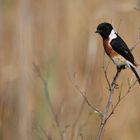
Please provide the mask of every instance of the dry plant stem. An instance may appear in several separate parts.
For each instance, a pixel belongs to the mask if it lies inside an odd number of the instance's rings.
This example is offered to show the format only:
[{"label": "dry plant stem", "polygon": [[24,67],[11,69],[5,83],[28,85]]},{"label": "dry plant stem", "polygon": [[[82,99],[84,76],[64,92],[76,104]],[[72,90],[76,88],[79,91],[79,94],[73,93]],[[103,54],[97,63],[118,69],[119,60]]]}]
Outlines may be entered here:
[{"label": "dry plant stem", "polygon": [[[130,85],[129,85],[128,89],[125,94],[124,96],[120,97],[120,95],[118,95],[118,99],[116,103],[113,107],[111,111],[107,117],[103,125],[101,122],[99,129],[99,132],[97,133],[102,134],[102,132],[106,122],[109,120],[107,119],[111,119],[110,118],[114,113],[114,112],[124,98],[130,93],[132,88],[136,85],[137,81],[137,79],[135,82]],[[99,138],[100,140],[100,137]]]},{"label": "dry plant stem", "polygon": [[92,110],[93,111],[99,114],[101,115],[99,116],[102,116],[102,112],[97,108],[92,105],[89,101],[86,95],[86,92],[84,92],[79,88],[78,84],[74,82],[74,78],[73,80],[69,74],[68,72],[69,81],[70,80],[74,87],[76,89],[79,94],[80,92],[80,94],[84,99],[84,100],[87,104]]},{"label": "dry plant stem", "polygon": [[97,133],[96,140],[100,140],[101,135],[104,127],[108,118],[108,113],[112,103],[112,95],[113,95],[117,80],[119,75],[121,71],[121,69],[117,69],[117,72],[114,78],[113,79],[111,86],[111,87],[108,99],[106,106],[105,111],[103,114],[102,119],[101,117],[101,122]]},{"label": "dry plant stem", "polygon": [[52,104],[51,101],[49,94],[48,89],[47,81],[42,77],[39,67],[35,64],[33,63],[34,68],[36,73],[40,79],[43,84],[46,97],[49,107],[49,109],[50,109],[54,120],[59,134],[61,139],[62,140],[64,140],[63,134],[61,130],[59,121],[58,120],[57,116],[55,112]]},{"label": "dry plant stem", "polygon": [[116,103],[112,109],[112,110],[108,116],[106,120],[106,121],[113,115],[115,110],[124,98],[130,93],[132,88],[136,85],[137,81],[138,80],[134,81],[134,84],[133,82],[131,86],[130,84],[125,94],[123,94],[125,95],[121,97],[119,94],[118,99]]},{"label": "dry plant stem", "polygon": [[[74,136],[75,138],[76,132],[76,127],[80,119],[84,109],[84,107],[86,104],[85,100],[82,100],[82,102],[80,106],[80,108],[78,112],[78,116],[77,114],[76,118],[73,123],[71,127],[71,129],[70,140],[73,140]],[[88,84],[91,71],[92,70],[90,70],[87,77],[85,89],[85,93],[86,93],[87,87]],[[75,139],[78,139],[78,136],[79,136],[77,132],[77,137],[76,135],[77,138]],[[74,77],[75,79],[75,76]],[[80,89],[79,88],[79,90],[80,90]],[[79,130],[78,129],[78,131],[79,131]]]},{"label": "dry plant stem", "polygon": [[93,111],[97,113],[101,116],[102,116],[102,112],[100,111],[90,103],[86,96],[86,90],[84,91],[81,90],[76,82],[74,82],[75,80],[75,76],[70,76],[69,72],[68,74],[68,77],[71,82],[75,88],[78,92],[78,93],[82,94],[81,95],[84,99],[81,104],[78,114],[71,128],[72,132],[71,130],[70,140],[74,140],[73,139],[75,135],[76,128],[78,121],[79,121],[85,105],[85,102],[92,110]]}]

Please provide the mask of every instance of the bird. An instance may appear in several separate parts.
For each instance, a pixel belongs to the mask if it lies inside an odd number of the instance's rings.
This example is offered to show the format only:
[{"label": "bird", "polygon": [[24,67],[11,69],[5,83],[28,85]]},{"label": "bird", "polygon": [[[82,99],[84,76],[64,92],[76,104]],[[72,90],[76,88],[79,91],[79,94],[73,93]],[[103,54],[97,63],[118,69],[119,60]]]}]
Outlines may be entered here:
[{"label": "bird", "polygon": [[116,66],[118,71],[119,70],[120,70],[128,68],[132,70],[136,77],[140,85],[140,78],[136,70],[137,64],[132,53],[125,42],[118,34],[110,23],[104,22],[98,25],[95,33],[99,33],[103,40],[103,46],[106,53],[110,58]]}]

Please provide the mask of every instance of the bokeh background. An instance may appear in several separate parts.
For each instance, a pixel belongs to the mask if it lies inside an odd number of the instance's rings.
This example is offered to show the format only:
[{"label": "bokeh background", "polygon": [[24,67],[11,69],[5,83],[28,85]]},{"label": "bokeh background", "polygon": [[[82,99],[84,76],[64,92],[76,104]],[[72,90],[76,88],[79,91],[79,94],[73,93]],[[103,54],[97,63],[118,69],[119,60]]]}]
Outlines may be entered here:
[{"label": "bokeh background", "polygon": [[[94,33],[98,24],[105,21],[113,24],[115,28],[127,43],[129,47],[133,46],[139,35],[140,19],[140,2],[133,0],[118,0],[116,1],[110,0],[26,0],[0,0],[0,140],[94,140],[99,126],[100,120],[98,114],[92,111],[84,101],[80,94],[75,88],[75,83],[82,91],[86,91],[87,97],[92,104],[102,110],[104,110],[108,94],[107,85],[102,68],[103,64],[103,50],[101,37]],[[140,140],[140,86],[137,84],[134,89],[120,105],[113,116],[106,125],[102,138],[104,140]],[[125,69],[119,78],[119,85],[123,83],[122,95],[126,91],[128,78],[135,78],[131,71]],[[110,82],[115,72],[115,67],[111,62],[109,67],[108,74]],[[140,63],[140,47],[137,47],[133,52],[137,62]],[[117,95],[119,89],[115,92],[114,99]],[[106,56],[105,58],[106,62],[109,60]],[[140,74],[139,66],[137,70]]]}]

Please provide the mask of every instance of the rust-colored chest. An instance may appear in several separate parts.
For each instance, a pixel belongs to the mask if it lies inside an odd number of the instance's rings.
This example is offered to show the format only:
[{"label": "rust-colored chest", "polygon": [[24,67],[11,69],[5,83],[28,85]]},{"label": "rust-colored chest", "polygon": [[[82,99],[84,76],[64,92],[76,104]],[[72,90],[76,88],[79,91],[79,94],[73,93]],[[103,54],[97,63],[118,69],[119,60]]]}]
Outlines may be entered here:
[{"label": "rust-colored chest", "polygon": [[105,51],[110,58],[111,56],[111,58],[118,55],[118,53],[114,51],[111,47],[109,43],[109,39],[105,39],[103,42],[103,44]]}]

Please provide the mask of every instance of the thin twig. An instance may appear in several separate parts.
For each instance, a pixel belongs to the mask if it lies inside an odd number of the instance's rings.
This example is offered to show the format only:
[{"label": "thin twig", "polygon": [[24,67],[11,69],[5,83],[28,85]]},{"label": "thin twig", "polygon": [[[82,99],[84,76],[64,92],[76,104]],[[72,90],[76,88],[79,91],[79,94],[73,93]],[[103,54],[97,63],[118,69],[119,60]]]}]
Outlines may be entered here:
[{"label": "thin twig", "polygon": [[105,113],[104,111],[103,116],[101,119],[101,122],[97,133],[96,140],[100,140],[101,135],[103,131],[104,126],[105,127],[107,116],[108,118],[108,113],[110,109],[110,107],[112,103],[112,96],[114,92],[115,86],[116,88],[116,83],[119,75],[121,71],[121,69],[118,69],[116,75],[115,75],[111,84],[111,87],[108,99],[105,109]]},{"label": "thin twig", "polygon": [[130,84],[124,96],[120,97],[120,95],[119,94],[118,99],[116,103],[112,109],[112,110],[106,119],[106,121],[113,115],[116,109],[125,97],[130,93],[132,88],[136,85],[137,81],[137,79],[134,83],[133,82],[131,86]]},{"label": "thin twig", "polygon": [[84,99],[84,100],[91,109],[96,113],[100,114],[100,116],[102,116],[102,112],[91,104],[87,98],[86,93],[81,90],[78,85],[79,84],[74,83],[69,74],[68,75],[69,79],[75,88],[78,92],[79,94],[80,92],[80,94]]},{"label": "thin twig", "polygon": [[[82,102],[80,106],[80,108],[78,112],[78,116],[77,114],[76,118],[73,123],[71,129],[70,140],[74,140],[73,139],[75,135],[76,129],[76,127],[80,119],[84,109],[84,107],[86,104],[85,100],[82,100]],[[90,77],[91,73],[91,70],[93,69],[91,69],[93,62],[90,66],[90,68],[88,72],[87,73],[86,82],[85,87],[84,91],[85,89],[85,94],[87,91],[88,87],[87,87],[89,83],[90,80],[89,80],[91,76]],[[78,136],[79,136],[77,131],[77,138],[78,140]],[[75,80],[75,73],[73,77]]]}]

